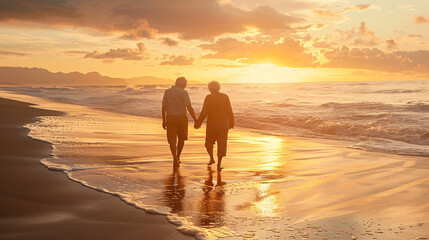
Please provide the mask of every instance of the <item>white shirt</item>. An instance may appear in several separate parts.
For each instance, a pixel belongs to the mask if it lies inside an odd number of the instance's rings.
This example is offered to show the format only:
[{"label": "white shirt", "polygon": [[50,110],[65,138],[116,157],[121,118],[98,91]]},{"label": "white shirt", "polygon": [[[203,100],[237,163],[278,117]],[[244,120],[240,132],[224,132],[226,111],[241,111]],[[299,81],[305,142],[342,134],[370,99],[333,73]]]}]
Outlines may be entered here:
[{"label": "white shirt", "polygon": [[187,114],[187,112],[186,107],[190,105],[191,105],[191,103],[188,92],[180,87],[178,86],[172,86],[172,87],[168,89],[165,91],[162,104],[163,104],[163,106],[167,107],[167,115],[180,115]]}]

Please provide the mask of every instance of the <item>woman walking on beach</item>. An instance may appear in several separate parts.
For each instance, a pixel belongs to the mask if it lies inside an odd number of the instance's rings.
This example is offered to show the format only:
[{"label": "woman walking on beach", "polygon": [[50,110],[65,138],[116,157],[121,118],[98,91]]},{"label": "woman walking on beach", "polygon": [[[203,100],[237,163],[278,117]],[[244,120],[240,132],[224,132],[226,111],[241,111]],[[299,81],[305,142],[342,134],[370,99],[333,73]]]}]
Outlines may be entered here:
[{"label": "woman walking on beach", "polygon": [[220,85],[218,81],[213,81],[208,84],[208,89],[212,93],[206,96],[202,110],[194,126],[197,130],[201,125],[207,116],[207,120],[205,146],[210,157],[209,166],[215,163],[213,155],[213,147],[215,142],[217,142],[217,152],[218,160],[217,169],[220,170],[222,169],[221,165],[222,159],[226,154],[228,133],[229,129],[234,128],[234,117],[229,97],[225,94],[220,92]]}]

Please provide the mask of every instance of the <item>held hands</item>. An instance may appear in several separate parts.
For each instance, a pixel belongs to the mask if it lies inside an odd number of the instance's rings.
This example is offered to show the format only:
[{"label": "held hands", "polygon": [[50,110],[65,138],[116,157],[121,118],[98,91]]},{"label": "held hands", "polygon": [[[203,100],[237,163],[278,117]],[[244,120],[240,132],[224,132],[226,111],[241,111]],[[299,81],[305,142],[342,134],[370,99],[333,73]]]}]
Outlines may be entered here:
[{"label": "held hands", "polygon": [[197,129],[199,129],[201,126],[200,122],[199,124],[197,120],[194,124],[194,128]]}]

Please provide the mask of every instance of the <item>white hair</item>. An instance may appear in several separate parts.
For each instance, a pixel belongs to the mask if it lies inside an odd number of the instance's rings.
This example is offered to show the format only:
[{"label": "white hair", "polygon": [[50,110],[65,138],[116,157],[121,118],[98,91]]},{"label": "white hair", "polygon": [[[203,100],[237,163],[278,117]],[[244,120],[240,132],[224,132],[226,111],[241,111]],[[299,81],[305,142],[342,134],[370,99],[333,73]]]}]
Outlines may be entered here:
[{"label": "white hair", "polygon": [[175,85],[177,86],[184,87],[182,88],[186,87],[187,83],[187,81],[185,77],[180,77],[176,79]]},{"label": "white hair", "polygon": [[212,81],[208,84],[208,88],[210,92],[219,92],[220,90],[220,83],[216,81]]}]

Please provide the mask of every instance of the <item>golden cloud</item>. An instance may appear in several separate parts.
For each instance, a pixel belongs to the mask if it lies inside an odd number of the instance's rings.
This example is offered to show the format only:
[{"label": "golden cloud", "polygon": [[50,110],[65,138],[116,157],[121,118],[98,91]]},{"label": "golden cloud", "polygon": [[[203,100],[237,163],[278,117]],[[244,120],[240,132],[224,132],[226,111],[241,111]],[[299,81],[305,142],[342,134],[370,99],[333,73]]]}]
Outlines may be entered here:
[{"label": "golden cloud", "polygon": [[236,60],[242,63],[250,64],[265,63],[272,63],[280,66],[297,67],[313,67],[318,64],[315,64],[316,58],[310,53],[307,50],[300,42],[289,37],[284,37],[282,41],[277,43],[270,41],[246,41],[233,38],[222,38],[213,43],[199,45],[202,49],[211,51],[213,52],[202,57],[208,59],[210,58]]},{"label": "golden cloud", "polygon": [[346,13],[346,12],[354,10],[355,11],[362,11],[366,10],[370,8],[378,8],[377,6],[370,4],[359,4],[357,5],[356,5],[344,8],[343,10],[337,11],[318,9],[313,9],[313,12],[317,15],[321,17],[334,18],[342,17],[342,14]]},{"label": "golden cloud", "polygon": [[344,68],[359,69],[364,69],[391,72],[408,72],[429,73],[429,62],[426,60],[429,59],[429,50],[409,51],[399,51],[390,53],[386,53],[376,48],[365,48],[361,49],[357,48],[350,49],[344,46],[343,47],[330,50],[324,53],[324,55],[329,62],[321,66],[324,67]]},{"label": "golden cloud", "polygon": [[18,52],[6,51],[0,51],[0,55],[13,56],[26,56],[31,54]]},{"label": "golden cloud", "polygon": [[250,26],[262,32],[279,31],[293,31],[292,25],[305,22],[303,18],[283,14],[267,6],[260,6],[250,10],[245,10],[230,4],[222,4],[216,0],[160,0],[154,1],[144,0],[140,1],[136,0],[45,0],[41,1],[27,0],[3,0],[0,4],[0,22],[15,21],[26,23],[40,23],[50,25],[55,25],[79,27],[94,29],[101,32],[116,32],[123,33],[123,39],[133,39],[152,38],[158,34],[166,34],[175,33],[184,39],[207,39],[227,33],[238,33],[246,31]]},{"label": "golden cloud", "polygon": [[395,39],[389,39],[385,41],[386,45],[387,45],[387,49],[390,50],[396,49],[398,46]]},{"label": "golden cloud", "polygon": [[96,50],[85,55],[84,58],[88,58],[103,59],[105,63],[106,62],[111,62],[115,59],[129,60],[133,60],[137,61],[145,59],[148,57],[148,53],[147,53],[145,45],[142,43],[137,43],[137,48],[135,49],[127,48],[123,48],[111,49],[105,53],[101,53]]},{"label": "golden cloud", "polygon": [[365,22],[361,22],[359,26],[349,29],[345,30],[338,30],[340,29],[335,30],[336,35],[326,35],[321,39],[317,39],[316,43],[313,45],[318,48],[332,48],[332,46],[339,46],[339,44],[356,47],[374,47],[378,45],[382,42],[376,35],[374,31],[370,30],[366,25]]},{"label": "golden cloud", "polygon": [[416,16],[414,20],[415,23],[418,24],[422,24],[429,23],[429,17],[427,18],[426,18],[421,15],[417,16]]},{"label": "golden cloud", "polygon": [[166,37],[165,38],[161,38],[162,43],[168,46],[174,46],[178,45],[178,42],[176,40]]},{"label": "golden cloud", "polygon": [[168,60],[161,62],[161,65],[177,65],[181,66],[186,65],[192,65],[193,61],[194,63],[194,58],[191,56],[187,57],[183,55],[177,55],[179,56],[173,55],[171,55],[166,57]]}]

